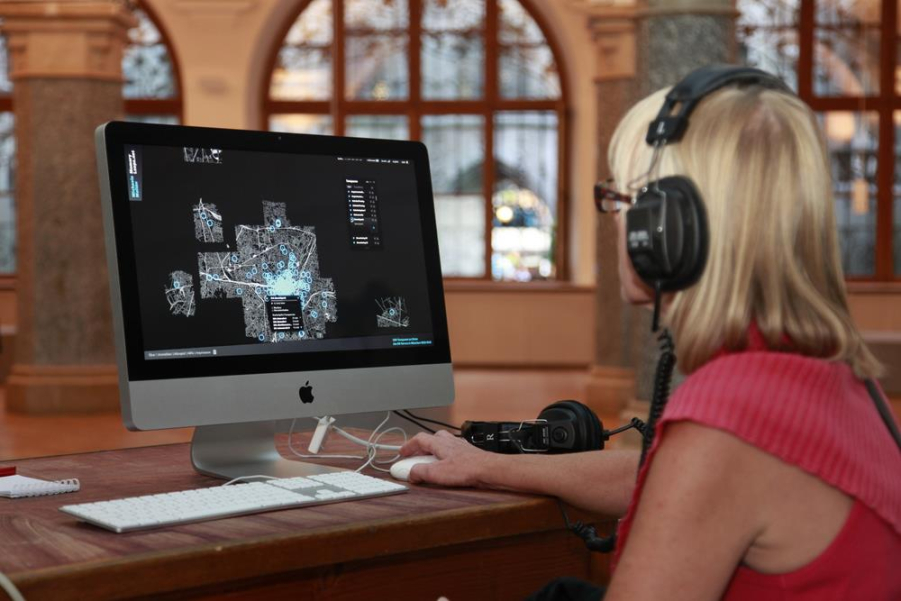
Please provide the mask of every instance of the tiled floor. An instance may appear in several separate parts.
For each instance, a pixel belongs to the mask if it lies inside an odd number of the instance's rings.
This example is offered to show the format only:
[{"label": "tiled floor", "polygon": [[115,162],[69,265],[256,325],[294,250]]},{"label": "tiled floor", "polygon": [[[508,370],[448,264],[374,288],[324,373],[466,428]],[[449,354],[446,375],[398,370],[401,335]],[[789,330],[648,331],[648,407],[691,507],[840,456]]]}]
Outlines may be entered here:
[{"label": "tiled floor", "polygon": [[[89,416],[24,416],[5,413],[3,391],[0,386],[0,460],[162,444],[190,441],[192,429],[184,429],[149,432],[129,432],[124,427],[118,413]],[[446,415],[454,424],[467,420],[514,420],[535,418],[542,408],[558,399],[583,399],[588,373],[581,370],[460,370],[455,372],[456,402]]]}]

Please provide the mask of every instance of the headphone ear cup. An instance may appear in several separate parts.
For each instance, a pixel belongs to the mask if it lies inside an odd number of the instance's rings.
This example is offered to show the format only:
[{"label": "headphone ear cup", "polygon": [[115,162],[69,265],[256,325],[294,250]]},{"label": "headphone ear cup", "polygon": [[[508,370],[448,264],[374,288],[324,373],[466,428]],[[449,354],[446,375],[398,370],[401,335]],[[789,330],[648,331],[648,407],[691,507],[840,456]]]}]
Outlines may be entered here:
[{"label": "headphone ear cup", "polygon": [[687,177],[671,176],[648,184],[626,216],[626,247],[633,266],[638,276],[651,287],[659,286],[662,291],[676,291],[690,287],[700,278],[706,264],[709,246],[709,231],[705,206],[695,185]]},{"label": "headphone ear cup", "polygon": [[676,200],[680,215],[679,220],[682,233],[682,251],[679,266],[671,281],[661,290],[674,291],[686,289],[696,283],[704,271],[709,253],[709,229],[705,205],[699,191],[690,179],[683,177],[673,177],[664,179],[670,181],[665,183],[672,197]]},{"label": "headphone ear cup", "polygon": [[[547,407],[538,415],[538,419],[543,419],[552,424],[551,430],[552,452],[577,452],[603,449],[603,426],[596,414],[587,406],[575,400],[562,400]],[[573,441],[555,441],[553,422],[560,423],[570,423],[574,437]]]}]

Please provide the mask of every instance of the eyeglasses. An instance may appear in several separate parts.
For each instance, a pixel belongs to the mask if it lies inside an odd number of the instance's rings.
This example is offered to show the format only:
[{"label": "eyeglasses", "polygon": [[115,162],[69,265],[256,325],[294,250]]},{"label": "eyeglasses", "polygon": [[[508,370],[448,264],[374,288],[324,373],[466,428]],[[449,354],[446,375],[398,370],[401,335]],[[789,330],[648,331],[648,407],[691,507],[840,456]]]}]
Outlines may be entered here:
[{"label": "eyeglasses", "polygon": [[620,193],[614,187],[614,180],[608,179],[598,183],[594,186],[594,199],[597,210],[602,213],[616,213],[635,204],[636,200],[633,196]]}]

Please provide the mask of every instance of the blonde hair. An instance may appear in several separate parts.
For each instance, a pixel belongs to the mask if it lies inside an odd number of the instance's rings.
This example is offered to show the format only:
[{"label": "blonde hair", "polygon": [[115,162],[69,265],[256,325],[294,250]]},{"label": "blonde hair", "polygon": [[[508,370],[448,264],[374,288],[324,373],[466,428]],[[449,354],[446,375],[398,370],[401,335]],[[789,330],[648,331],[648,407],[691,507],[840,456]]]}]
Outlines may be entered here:
[{"label": "blonde hair", "polygon": [[[853,325],[847,303],[834,214],[830,170],[823,135],[812,111],[799,98],[759,87],[740,88],[725,88],[705,98],[693,113],[684,139],[663,149],[656,176],[685,175],[693,180],[705,201],[710,231],[709,257],[703,274],[696,285],[675,295],[664,311],[664,321],[673,331],[680,368],[687,374],[697,369],[721,349],[738,350],[745,348],[750,324],[755,322],[768,348],[848,363],[859,377],[876,377],[883,370]],[[652,148],[643,141],[649,124],[659,111],[668,90],[660,90],[636,104],[619,124],[610,146],[608,161],[619,187],[641,179],[651,164]]]}]

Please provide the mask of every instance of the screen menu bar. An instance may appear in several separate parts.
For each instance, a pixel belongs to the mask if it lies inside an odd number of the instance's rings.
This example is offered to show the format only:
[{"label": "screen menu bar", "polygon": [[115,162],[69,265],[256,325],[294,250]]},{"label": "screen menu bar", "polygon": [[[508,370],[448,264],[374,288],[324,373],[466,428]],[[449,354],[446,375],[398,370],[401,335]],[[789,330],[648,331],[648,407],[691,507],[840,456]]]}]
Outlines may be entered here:
[{"label": "screen menu bar", "polygon": [[379,206],[375,180],[354,179],[346,178],[345,183],[351,246],[355,249],[377,249],[382,246],[381,233],[379,219]]}]

